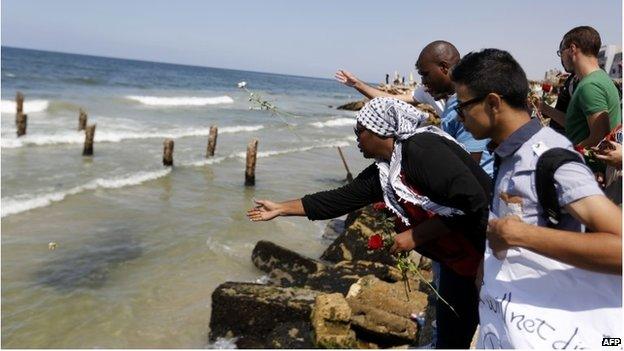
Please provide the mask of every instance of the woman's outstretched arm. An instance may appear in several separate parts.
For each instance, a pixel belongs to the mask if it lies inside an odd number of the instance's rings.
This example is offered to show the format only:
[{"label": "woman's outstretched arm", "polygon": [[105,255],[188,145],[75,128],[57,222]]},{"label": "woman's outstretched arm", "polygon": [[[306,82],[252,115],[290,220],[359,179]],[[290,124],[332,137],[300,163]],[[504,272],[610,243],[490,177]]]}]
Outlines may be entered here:
[{"label": "woman's outstretched arm", "polygon": [[279,216],[305,216],[306,214],[303,207],[301,199],[292,200],[283,202],[274,202],[267,200],[254,200],[256,206],[253,208],[247,211],[247,217],[252,221],[267,221]]},{"label": "woman's outstretched arm", "polygon": [[339,188],[307,195],[300,199],[281,202],[275,202],[267,200],[256,200],[256,206],[247,212],[248,218],[253,221],[267,221],[280,216],[306,216],[311,220],[327,219],[338,217],[377,201],[383,200],[383,195],[379,179],[377,167],[373,164],[360,173],[351,183]]}]

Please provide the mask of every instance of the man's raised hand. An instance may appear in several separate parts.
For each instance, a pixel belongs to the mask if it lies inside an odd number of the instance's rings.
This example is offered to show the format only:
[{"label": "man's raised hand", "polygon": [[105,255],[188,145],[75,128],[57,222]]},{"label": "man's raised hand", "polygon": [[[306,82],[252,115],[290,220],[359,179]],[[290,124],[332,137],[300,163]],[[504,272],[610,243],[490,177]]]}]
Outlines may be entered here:
[{"label": "man's raised hand", "polygon": [[347,85],[345,86],[354,87],[359,81],[359,80],[356,76],[351,73],[347,71],[342,70],[338,70],[335,74],[335,79],[341,83]]}]

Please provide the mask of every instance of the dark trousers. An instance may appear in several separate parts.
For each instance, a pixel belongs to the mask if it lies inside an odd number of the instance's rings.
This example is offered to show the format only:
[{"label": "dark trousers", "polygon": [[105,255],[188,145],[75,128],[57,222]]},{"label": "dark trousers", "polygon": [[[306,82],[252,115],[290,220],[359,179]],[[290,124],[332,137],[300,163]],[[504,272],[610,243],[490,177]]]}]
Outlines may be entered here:
[{"label": "dark trousers", "polygon": [[441,264],[439,285],[438,292],[454,309],[457,313],[457,315],[442,301],[438,297],[436,307],[436,311],[437,337],[436,348],[441,349],[469,349],[471,341],[479,321],[478,312],[478,293],[474,283],[475,277],[465,277],[457,274],[443,264]]}]

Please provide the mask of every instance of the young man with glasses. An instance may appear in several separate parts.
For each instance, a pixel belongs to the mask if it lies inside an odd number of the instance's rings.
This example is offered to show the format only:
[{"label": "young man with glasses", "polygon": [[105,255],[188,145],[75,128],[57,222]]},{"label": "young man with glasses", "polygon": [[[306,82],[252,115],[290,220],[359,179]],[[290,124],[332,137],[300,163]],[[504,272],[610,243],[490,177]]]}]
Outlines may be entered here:
[{"label": "young man with glasses", "polygon": [[[549,226],[536,190],[536,165],[541,155],[554,148],[573,150],[572,143],[549,127],[542,127],[538,119],[532,119],[526,109],[528,83],[524,71],[508,52],[496,49],[487,49],[464,56],[451,72],[460,103],[456,109],[466,128],[478,139],[490,138],[496,160],[494,189],[490,210],[479,307],[480,331],[478,346],[484,348],[599,348],[604,337],[622,337],[622,246],[621,233],[622,219],[620,209],[605,197],[590,171],[580,160],[563,164],[553,172],[554,186],[558,204],[563,210],[558,223]],[[592,231],[584,234],[583,227]]]}]

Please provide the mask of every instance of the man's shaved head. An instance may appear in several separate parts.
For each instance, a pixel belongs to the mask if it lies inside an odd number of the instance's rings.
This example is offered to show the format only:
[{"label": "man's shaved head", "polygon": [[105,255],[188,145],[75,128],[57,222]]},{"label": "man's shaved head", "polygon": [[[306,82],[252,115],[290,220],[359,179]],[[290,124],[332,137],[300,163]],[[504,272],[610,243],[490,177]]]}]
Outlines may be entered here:
[{"label": "man's shaved head", "polygon": [[454,87],[449,76],[452,67],[459,62],[460,58],[459,52],[455,46],[447,41],[437,40],[426,45],[420,54],[416,63],[416,67],[428,92],[437,100],[446,98],[454,93]]},{"label": "man's shaved head", "polygon": [[460,59],[460,55],[456,47],[452,44],[446,41],[441,40],[437,40],[428,44],[428,45],[424,47],[419,56],[417,63],[426,60],[431,60],[437,64],[444,62],[450,67],[454,66]]}]

